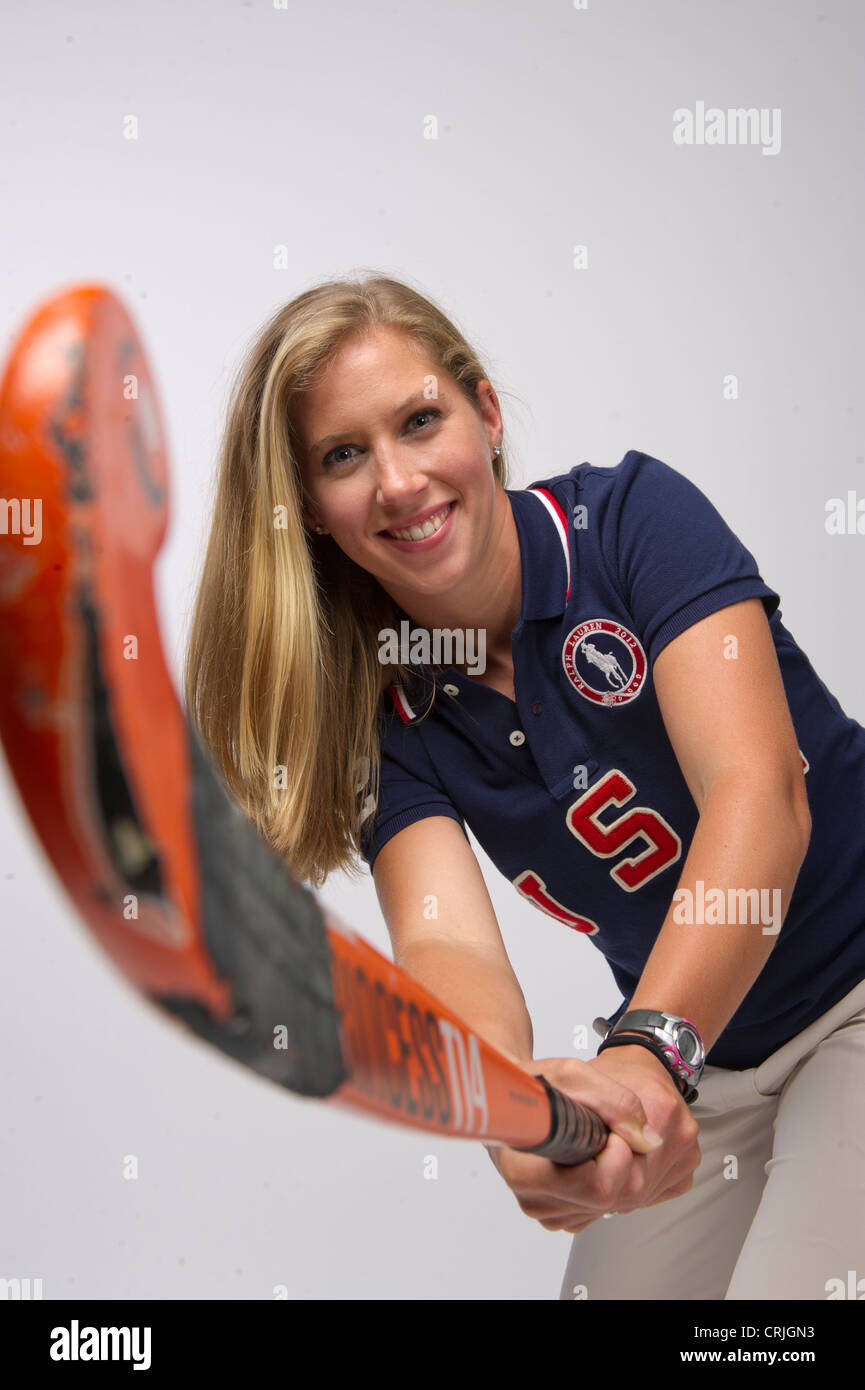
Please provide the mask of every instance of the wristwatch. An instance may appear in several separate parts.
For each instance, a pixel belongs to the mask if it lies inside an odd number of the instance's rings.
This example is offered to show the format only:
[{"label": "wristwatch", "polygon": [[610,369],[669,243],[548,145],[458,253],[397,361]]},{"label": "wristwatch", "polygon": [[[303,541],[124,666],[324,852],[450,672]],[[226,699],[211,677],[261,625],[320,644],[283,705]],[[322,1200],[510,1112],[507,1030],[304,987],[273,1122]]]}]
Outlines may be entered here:
[{"label": "wristwatch", "polygon": [[614,1025],[607,1019],[601,1017],[594,1019],[593,1026],[603,1039],[599,1052],[615,1037],[625,1034],[632,1034],[647,1039],[671,1072],[681,1083],[684,1098],[689,1105],[697,1098],[696,1088],[700,1080],[706,1059],[706,1051],[699,1031],[694,1023],[684,1018],[658,1010],[644,1009],[627,1010]]}]

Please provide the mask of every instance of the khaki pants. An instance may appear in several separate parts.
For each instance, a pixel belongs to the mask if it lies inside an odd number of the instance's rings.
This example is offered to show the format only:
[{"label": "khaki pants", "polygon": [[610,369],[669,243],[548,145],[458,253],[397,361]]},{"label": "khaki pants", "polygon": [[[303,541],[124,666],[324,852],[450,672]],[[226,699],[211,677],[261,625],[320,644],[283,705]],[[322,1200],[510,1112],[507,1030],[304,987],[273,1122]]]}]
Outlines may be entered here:
[{"label": "khaki pants", "polygon": [[574,1236],[559,1299],[648,1300],[818,1300],[865,1297],[865,979],[833,1007],[754,1068],[736,1071],[706,1065],[691,1112],[700,1124],[701,1161],[689,1192],[655,1206],[600,1218]]}]

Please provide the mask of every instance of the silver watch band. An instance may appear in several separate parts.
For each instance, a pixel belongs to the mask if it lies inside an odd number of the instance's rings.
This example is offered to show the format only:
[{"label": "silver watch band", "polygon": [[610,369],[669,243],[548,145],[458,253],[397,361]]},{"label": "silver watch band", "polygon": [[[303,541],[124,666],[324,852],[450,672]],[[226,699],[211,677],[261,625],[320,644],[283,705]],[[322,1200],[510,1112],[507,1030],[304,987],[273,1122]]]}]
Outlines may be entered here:
[{"label": "silver watch band", "polygon": [[679,1079],[686,1093],[696,1096],[695,1088],[702,1075],[706,1054],[704,1043],[697,1027],[691,1020],[659,1010],[645,1009],[626,1010],[614,1024],[603,1018],[594,1019],[593,1025],[607,1043],[611,1037],[634,1033],[652,1044],[673,1074]]}]

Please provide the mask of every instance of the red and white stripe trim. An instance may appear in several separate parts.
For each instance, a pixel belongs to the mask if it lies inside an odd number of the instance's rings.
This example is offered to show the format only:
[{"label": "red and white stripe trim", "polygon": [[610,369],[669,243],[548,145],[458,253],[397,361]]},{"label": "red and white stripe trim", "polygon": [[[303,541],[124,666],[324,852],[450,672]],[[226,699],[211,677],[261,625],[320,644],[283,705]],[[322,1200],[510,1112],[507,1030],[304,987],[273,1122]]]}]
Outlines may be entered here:
[{"label": "red and white stripe trim", "polygon": [[566,518],[558,501],[546,488],[530,488],[526,490],[537,496],[546,508],[555,525],[563,551],[566,566],[567,580],[566,602],[568,601],[571,589],[571,569],[568,536],[568,526]]},{"label": "red and white stripe trim", "polygon": [[406,698],[402,685],[397,682],[393,682],[387,687],[402,721],[407,723],[411,722],[416,718],[415,713]]}]

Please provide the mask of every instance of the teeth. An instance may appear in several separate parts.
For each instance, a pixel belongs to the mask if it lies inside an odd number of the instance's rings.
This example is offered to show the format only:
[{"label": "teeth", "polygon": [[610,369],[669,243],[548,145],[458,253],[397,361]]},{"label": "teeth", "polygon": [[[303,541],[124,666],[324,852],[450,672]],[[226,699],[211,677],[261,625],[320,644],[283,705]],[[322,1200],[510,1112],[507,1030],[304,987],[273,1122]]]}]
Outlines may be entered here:
[{"label": "teeth", "polygon": [[408,540],[420,540],[432,535],[440,528],[447,516],[452,504],[448,504],[446,508],[425,521],[422,525],[416,525],[405,530],[399,530],[389,531],[388,534],[396,538]]}]

